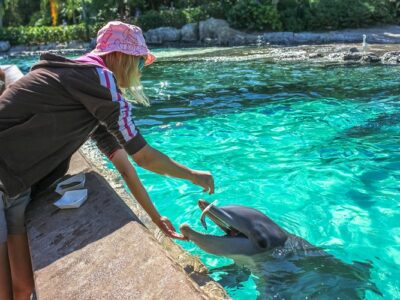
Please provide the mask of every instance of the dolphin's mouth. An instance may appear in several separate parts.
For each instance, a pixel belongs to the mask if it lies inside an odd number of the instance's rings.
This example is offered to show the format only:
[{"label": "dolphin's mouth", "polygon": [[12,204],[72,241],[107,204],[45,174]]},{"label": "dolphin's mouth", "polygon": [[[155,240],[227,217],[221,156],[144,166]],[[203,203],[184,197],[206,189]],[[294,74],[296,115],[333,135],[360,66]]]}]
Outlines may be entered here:
[{"label": "dolphin's mouth", "polygon": [[[215,200],[212,204],[204,200],[199,200],[198,203],[199,207],[202,211],[201,215],[200,220],[204,228],[207,229],[207,225],[205,221],[206,215],[219,227],[226,233],[225,237],[243,237],[247,238],[246,235],[241,232],[236,228],[232,226],[231,217],[230,215],[226,213],[222,210],[215,206]],[[185,235],[184,231],[181,232]],[[190,230],[194,231],[193,229]]]}]

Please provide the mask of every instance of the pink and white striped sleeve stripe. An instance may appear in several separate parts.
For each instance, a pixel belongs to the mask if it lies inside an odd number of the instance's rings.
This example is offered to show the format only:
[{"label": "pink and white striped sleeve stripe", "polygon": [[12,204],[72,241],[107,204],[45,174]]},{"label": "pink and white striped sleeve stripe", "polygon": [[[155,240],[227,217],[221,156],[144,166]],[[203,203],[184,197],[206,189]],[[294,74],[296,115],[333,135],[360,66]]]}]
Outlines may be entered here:
[{"label": "pink and white striped sleeve stripe", "polygon": [[114,102],[118,102],[120,107],[118,123],[119,131],[123,137],[126,143],[127,142],[137,135],[137,131],[132,119],[131,113],[132,105],[125,100],[122,95],[118,92],[116,84],[112,72],[104,68],[96,68],[98,74],[100,79],[101,85],[109,89],[111,93],[113,103]]}]

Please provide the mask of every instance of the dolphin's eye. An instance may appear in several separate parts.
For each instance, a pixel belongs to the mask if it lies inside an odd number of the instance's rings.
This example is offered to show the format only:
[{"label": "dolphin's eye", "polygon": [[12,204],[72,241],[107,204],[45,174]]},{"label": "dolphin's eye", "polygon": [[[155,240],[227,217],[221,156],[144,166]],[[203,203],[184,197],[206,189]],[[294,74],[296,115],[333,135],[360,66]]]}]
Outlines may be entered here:
[{"label": "dolphin's eye", "polygon": [[254,239],[256,243],[257,243],[259,247],[263,248],[267,248],[269,246],[270,242],[267,236],[262,232],[262,228],[261,228],[257,226],[257,227],[254,228],[253,233]]},{"label": "dolphin's eye", "polygon": [[268,241],[266,239],[262,238],[261,239],[257,239],[257,243],[259,246],[259,247],[263,248],[267,248],[268,244]]}]

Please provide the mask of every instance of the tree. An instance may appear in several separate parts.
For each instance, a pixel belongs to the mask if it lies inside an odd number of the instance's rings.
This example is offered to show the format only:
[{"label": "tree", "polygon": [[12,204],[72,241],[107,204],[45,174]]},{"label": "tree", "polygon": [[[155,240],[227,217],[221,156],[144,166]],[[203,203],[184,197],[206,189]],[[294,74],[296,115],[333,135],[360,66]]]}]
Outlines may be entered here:
[{"label": "tree", "polygon": [[56,0],[49,0],[51,17],[52,17],[52,25],[55,26],[57,25],[58,19],[58,1]]},{"label": "tree", "polygon": [[11,9],[15,11],[15,9],[18,5],[18,0],[0,0],[0,28],[4,27],[3,26],[3,19],[7,10]]},{"label": "tree", "polygon": [[79,0],[67,0],[63,5],[63,7],[61,11],[62,15],[65,16],[68,20],[72,20],[72,23],[75,24],[77,23],[77,12],[79,15],[79,9],[81,5],[81,1]]},{"label": "tree", "polygon": [[0,28],[4,27],[3,26],[3,19],[5,12],[6,8],[5,4],[6,6],[5,2],[4,4],[5,0],[0,0]]}]

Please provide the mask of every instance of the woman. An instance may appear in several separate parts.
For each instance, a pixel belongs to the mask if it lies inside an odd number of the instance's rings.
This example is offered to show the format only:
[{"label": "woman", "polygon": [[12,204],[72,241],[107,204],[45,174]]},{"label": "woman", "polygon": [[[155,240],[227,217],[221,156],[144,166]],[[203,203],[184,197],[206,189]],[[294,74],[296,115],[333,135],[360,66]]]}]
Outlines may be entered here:
[{"label": "woman", "polygon": [[132,120],[130,104],[123,97],[121,89],[129,90],[137,102],[147,105],[148,101],[140,87],[140,75],[144,66],[153,63],[155,58],[147,48],[140,27],[114,21],[109,23],[98,32],[96,48],[90,53],[75,60],[71,60],[51,54],[44,54],[28,74],[5,90],[0,99],[0,274],[0,299],[28,299],[33,289],[33,283],[29,252],[24,224],[24,213],[32,192],[44,189],[66,172],[70,157],[90,136],[95,140],[99,149],[106,154],[123,177],[134,196],[161,230],[169,237],[183,239],[182,235],[177,234],[169,220],[158,213],[129,160],[128,155],[140,166],[156,173],[189,180],[211,194],[214,190],[213,176],[208,172],[192,170],[176,162],[147,144]]}]

